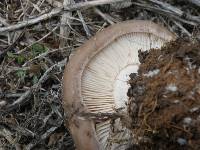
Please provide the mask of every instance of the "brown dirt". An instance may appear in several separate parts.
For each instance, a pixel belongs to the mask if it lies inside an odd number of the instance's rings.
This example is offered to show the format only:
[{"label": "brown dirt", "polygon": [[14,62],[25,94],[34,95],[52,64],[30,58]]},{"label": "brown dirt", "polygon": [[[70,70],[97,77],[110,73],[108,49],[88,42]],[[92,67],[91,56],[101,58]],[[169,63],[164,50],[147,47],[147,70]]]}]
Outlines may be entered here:
[{"label": "brown dirt", "polygon": [[[26,26],[18,30],[9,31],[9,34],[1,32],[0,35],[0,149],[7,150],[23,149],[40,150],[65,150],[63,149],[72,150],[76,149],[67,128],[63,125],[66,120],[62,107],[62,96],[61,94],[62,88],[61,84],[64,67],[56,67],[46,75],[45,82],[41,84],[37,91],[32,91],[24,100],[17,104],[13,105],[20,98],[42,78],[47,70],[64,59],[69,58],[69,54],[85,42],[89,38],[88,33],[93,35],[110,25],[110,21],[115,23],[134,19],[139,20],[148,20],[164,26],[178,36],[183,37],[195,37],[200,41],[200,26],[196,26],[200,12],[199,6],[184,0],[164,0],[159,2],[170,4],[177,10],[177,8],[185,13],[181,16],[174,16],[172,11],[157,4],[153,1],[138,0],[132,2],[140,4],[138,5],[134,4],[128,8],[118,9],[109,5],[101,5],[97,7],[107,18],[101,17],[99,13],[95,12],[93,7],[89,9],[85,9],[81,10],[82,16],[78,15],[77,11],[73,11],[72,15],[69,19],[69,25],[71,30],[68,37],[64,36],[60,36],[60,23],[61,15],[55,16],[46,20],[30,26]],[[53,9],[58,7],[46,1],[38,5],[39,0],[33,0],[27,5],[27,0],[0,0],[0,15],[3,20],[0,24],[0,28],[7,27],[3,22],[13,25],[23,21],[35,18],[45,13],[49,13]],[[60,49],[60,41],[65,39],[67,44],[64,49]],[[120,118],[126,123],[130,121],[124,116]],[[190,21],[190,15],[197,16]],[[158,8],[164,11],[164,12],[154,10]],[[78,2],[87,0],[74,0]],[[85,24],[88,28],[88,32],[85,28]],[[63,0],[56,1],[63,3]],[[148,9],[152,7],[155,9]],[[142,4],[144,6],[138,6]],[[38,6],[37,10],[35,6]],[[169,13],[163,13],[167,11]]]},{"label": "brown dirt", "polygon": [[[200,72],[200,43],[195,43],[188,40],[179,39],[167,44],[162,49],[153,49],[148,52],[140,52],[139,55],[141,63],[138,74],[132,74],[129,76],[133,79],[130,80],[131,87],[127,93],[130,98],[128,106],[128,112],[132,119],[132,130],[137,140],[135,141],[136,145],[139,143],[139,148],[142,149],[191,149],[200,149]],[[134,149],[135,145],[131,148]]]}]

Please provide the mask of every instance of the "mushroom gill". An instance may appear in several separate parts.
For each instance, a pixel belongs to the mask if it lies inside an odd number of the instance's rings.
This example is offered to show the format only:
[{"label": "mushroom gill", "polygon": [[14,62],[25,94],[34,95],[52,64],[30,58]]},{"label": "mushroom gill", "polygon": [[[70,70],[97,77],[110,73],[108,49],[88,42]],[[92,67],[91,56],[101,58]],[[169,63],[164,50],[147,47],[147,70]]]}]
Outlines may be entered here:
[{"label": "mushroom gill", "polygon": [[[116,24],[100,32],[78,49],[77,53],[74,54],[66,67],[64,77],[64,100],[63,102],[65,111],[69,121],[69,127],[76,144],[78,148],[84,149],[80,145],[80,138],[84,139],[88,143],[92,143],[90,149],[125,149],[127,142],[119,142],[122,141],[128,141],[125,139],[130,137],[128,129],[123,128],[119,120],[116,120],[114,125],[118,132],[112,131],[110,120],[103,121],[99,123],[94,123],[86,117],[80,116],[81,113],[86,112],[102,113],[103,112],[114,112],[114,108],[119,108],[123,107],[126,108],[125,104],[128,100],[127,93],[129,87],[127,82],[129,78],[130,73],[137,73],[138,65],[139,65],[138,50],[146,51],[152,48],[160,48],[164,43],[173,39],[174,35],[168,31],[166,29],[148,21],[129,21],[117,24]],[[72,125],[83,122],[87,124],[84,128],[78,125]],[[82,134],[84,130],[88,133],[90,132],[90,136]],[[93,132],[94,128],[95,124],[95,132]]]}]

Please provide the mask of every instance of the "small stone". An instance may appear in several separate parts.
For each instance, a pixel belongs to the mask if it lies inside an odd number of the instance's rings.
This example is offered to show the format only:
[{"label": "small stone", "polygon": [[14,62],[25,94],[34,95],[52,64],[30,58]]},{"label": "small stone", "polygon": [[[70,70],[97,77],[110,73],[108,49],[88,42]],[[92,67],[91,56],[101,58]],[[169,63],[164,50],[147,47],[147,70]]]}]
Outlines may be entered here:
[{"label": "small stone", "polygon": [[174,103],[177,104],[181,101],[178,100],[174,100]]},{"label": "small stone", "polygon": [[183,123],[188,125],[191,124],[192,120],[193,119],[189,117],[185,117],[187,118],[184,118]]},{"label": "small stone", "polygon": [[179,138],[178,137],[177,142],[182,146],[187,144],[187,141],[183,138]]},{"label": "small stone", "polygon": [[198,108],[200,107],[195,107],[191,109],[190,108],[190,112],[194,112],[200,109]]},{"label": "small stone", "polygon": [[177,91],[177,86],[173,84],[169,84],[166,88],[166,90],[173,92]]},{"label": "small stone", "polygon": [[152,77],[158,74],[160,71],[159,69],[154,69],[156,70],[150,71],[146,74],[143,75],[147,77]]},{"label": "small stone", "polygon": [[8,103],[5,101],[0,101],[0,107],[2,107],[6,105]]}]

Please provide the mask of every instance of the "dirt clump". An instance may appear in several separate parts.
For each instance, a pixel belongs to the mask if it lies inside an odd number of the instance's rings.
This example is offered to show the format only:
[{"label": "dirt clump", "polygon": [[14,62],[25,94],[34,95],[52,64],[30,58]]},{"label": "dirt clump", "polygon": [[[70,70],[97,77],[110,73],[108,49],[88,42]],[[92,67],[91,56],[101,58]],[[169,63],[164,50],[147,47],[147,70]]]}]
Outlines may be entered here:
[{"label": "dirt clump", "polygon": [[185,39],[178,39],[178,40],[168,43],[160,49],[151,49],[148,53],[139,51],[139,56],[141,64],[138,71],[138,74],[131,74],[130,87],[127,94],[130,97],[128,105],[128,115],[132,118],[131,129],[133,132],[136,146],[133,146],[132,149],[149,149],[159,150],[166,149],[196,149],[194,150],[200,149],[200,43],[196,43]]}]

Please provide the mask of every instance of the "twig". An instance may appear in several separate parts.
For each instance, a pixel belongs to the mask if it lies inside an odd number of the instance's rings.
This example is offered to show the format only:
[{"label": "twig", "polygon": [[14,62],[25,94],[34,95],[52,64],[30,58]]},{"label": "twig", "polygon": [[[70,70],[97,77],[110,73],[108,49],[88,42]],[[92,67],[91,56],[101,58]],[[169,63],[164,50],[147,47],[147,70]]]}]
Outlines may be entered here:
[{"label": "twig", "polygon": [[185,129],[181,127],[171,124],[169,124],[170,127],[180,130],[186,133],[190,136],[192,136],[192,133],[191,133]]},{"label": "twig", "polygon": [[[22,96],[22,93],[8,93],[4,95],[6,96],[4,97],[9,98],[14,98]],[[18,70],[20,70],[19,68]]]},{"label": "twig", "polygon": [[132,0],[128,0],[125,2],[120,2],[111,4],[110,8],[116,10],[126,8],[131,6],[132,5],[132,1],[131,3]]},{"label": "twig", "polygon": [[33,15],[36,9],[38,12],[41,12],[40,8],[42,4],[43,4],[45,0],[41,0],[43,1],[38,1],[37,4],[35,4],[31,2],[34,8],[30,14],[31,15]]},{"label": "twig", "polygon": [[6,19],[5,19],[0,16],[0,21],[3,25],[8,26],[10,25],[8,24]]},{"label": "twig", "polygon": [[[49,54],[52,53],[54,53],[61,50],[69,48],[69,45],[68,47],[64,47],[61,49],[54,49],[50,51],[49,50],[43,53],[42,53],[35,57],[25,62],[22,66],[25,67],[26,66],[33,61],[37,59],[43,58]],[[19,70],[19,69],[18,68],[18,70]]]},{"label": "twig", "polygon": [[35,137],[35,133],[34,133],[28,129],[20,126],[16,124],[13,124],[5,122],[0,122],[0,124],[3,124],[4,126],[4,124],[10,128],[16,131],[18,131],[16,132],[22,135],[28,136]]},{"label": "twig", "polygon": [[46,2],[47,2],[54,7],[62,7],[63,6],[62,3],[56,0],[46,0]]},{"label": "twig", "polygon": [[34,24],[38,23],[44,20],[46,20],[55,16],[61,13],[62,11],[62,9],[60,8],[55,8],[57,9],[53,9],[50,13],[44,14],[33,19],[32,19],[25,21],[20,22],[14,25],[11,25],[7,27],[4,27],[0,28],[0,32],[4,32],[11,31],[26,27],[26,26],[30,26]]},{"label": "twig", "polygon": [[43,83],[48,79],[50,72],[56,68],[60,68],[64,66],[66,62],[67,59],[65,59],[61,61],[56,64],[55,64],[46,70],[46,71],[41,77],[38,82],[38,83],[35,84],[28,90],[19,98],[13,103],[5,107],[5,109],[0,111],[2,113],[7,113],[12,111],[16,109],[20,106],[21,106],[26,102],[28,101],[28,97],[32,95],[31,94],[34,92],[37,92],[39,89],[42,83]]},{"label": "twig", "polygon": [[0,136],[3,136],[10,144],[14,145],[16,142],[16,141],[13,137],[13,133],[9,130],[4,127],[0,126]]},{"label": "twig", "polygon": [[[70,25],[71,19],[68,18],[72,16],[72,13],[70,12],[64,12],[62,15],[61,19],[60,23],[61,21],[60,31],[60,35],[65,37],[65,38],[61,38],[60,36],[60,43],[59,48],[61,48],[66,47],[67,43],[65,39],[66,38],[66,40],[69,36],[71,30],[70,29]],[[68,6],[66,5],[71,5],[73,2],[73,0],[64,0],[63,3],[63,7],[65,8]]]},{"label": "twig", "polygon": [[50,134],[51,134],[59,127],[52,127],[46,131],[41,137],[42,141],[43,140],[50,136]]},{"label": "twig", "polygon": [[184,12],[178,8],[169,4],[170,3],[161,2],[163,1],[153,0],[148,0],[158,5],[163,8],[163,9],[168,10],[172,12],[175,12],[173,13],[180,17],[184,17],[185,19],[190,20],[196,22],[198,22],[199,24],[200,20],[199,16],[195,16],[188,14]]},{"label": "twig", "polygon": [[65,59],[55,64],[46,70],[46,71],[41,77],[38,82],[39,83],[36,83],[32,88],[32,90],[36,91],[34,92],[38,91],[38,90],[42,83],[44,83],[48,78],[51,71],[57,68],[59,68],[64,67],[64,66],[66,63],[67,59],[65,57]]},{"label": "twig", "polygon": [[[26,102],[24,100],[28,98],[31,94],[31,89],[27,90],[23,95],[20,95],[22,96],[15,101],[15,102],[8,106],[8,111],[11,111],[9,108],[13,109],[17,107],[19,106],[17,105],[21,105],[24,103],[22,102]],[[6,109],[6,111],[7,111],[7,110]]]},{"label": "twig", "polygon": [[85,9],[101,5],[116,3],[121,2],[125,2],[130,0],[92,0],[94,1],[89,1],[77,3],[73,5],[68,6],[65,10],[68,11],[73,11],[81,9]]},{"label": "twig", "polygon": [[174,32],[175,35],[178,37],[177,33],[175,32],[174,31],[173,28],[168,24],[170,23],[167,23],[165,19],[164,20],[163,16],[159,15],[159,17],[161,20],[161,22],[163,22],[165,26],[170,30],[168,31]]},{"label": "twig", "polygon": [[173,21],[182,31],[183,32],[186,34],[187,34],[187,36],[191,37],[191,33],[187,32],[189,31],[185,29],[179,22],[175,21]]},{"label": "twig", "polygon": [[29,45],[21,50],[17,52],[17,54],[21,54],[23,52],[28,48],[29,48],[35,44],[38,43],[43,40],[54,32],[58,27],[57,25],[56,27],[55,27],[48,33],[38,40]]},{"label": "twig", "polygon": [[58,8],[52,9],[52,11],[48,13],[42,14],[44,15],[39,16],[36,18],[20,22],[16,24],[8,26],[9,27],[4,27],[0,28],[0,32],[4,32],[16,30],[39,23],[40,22],[51,18],[62,13],[64,12],[62,11],[73,11],[81,9],[85,9],[96,6],[119,2],[125,1],[127,0],[96,0],[92,1],[88,1],[74,4],[68,6],[64,9],[65,8]]},{"label": "twig", "polygon": [[80,10],[77,10],[77,12],[82,24],[87,36],[87,37],[91,37],[91,34],[88,27],[85,22],[83,18],[82,14]]},{"label": "twig", "polygon": [[30,150],[38,144],[39,142],[44,140],[48,138],[58,127],[52,127],[46,131],[42,136],[41,134],[40,141],[37,140],[36,143],[31,143],[27,145],[24,149],[26,150]]},{"label": "twig", "polygon": [[22,32],[16,40],[17,41],[13,42],[13,44],[9,46],[8,45],[8,49],[7,47],[4,51],[0,51],[0,60],[5,56],[7,52],[13,49],[16,45],[23,37],[25,32]]},{"label": "twig", "polygon": [[109,23],[111,24],[115,24],[114,23],[107,15],[108,14],[105,14],[98,9],[99,8],[94,8],[94,11],[99,15],[105,20]]},{"label": "twig", "polygon": [[51,116],[52,116],[54,112],[52,110],[49,115],[48,115],[44,118],[43,119],[43,123],[42,127],[45,127],[47,122]]},{"label": "twig", "polygon": [[198,6],[199,8],[200,6],[200,1],[198,0],[187,0],[190,2]]},{"label": "twig", "polygon": [[196,20],[198,21],[196,22],[190,20],[187,20],[182,18],[177,14],[168,10],[160,8],[160,7],[151,6],[151,5],[143,3],[133,2],[133,4],[142,8],[152,11],[156,13],[160,13],[159,14],[167,16],[167,17],[175,19],[181,22],[195,26],[199,23],[196,23],[199,22],[200,24],[200,21]]},{"label": "twig", "polygon": [[183,13],[180,9],[176,8],[176,7],[164,2],[156,0],[147,0],[153,3],[158,5],[164,9],[168,10],[177,14],[181,16]]}]

